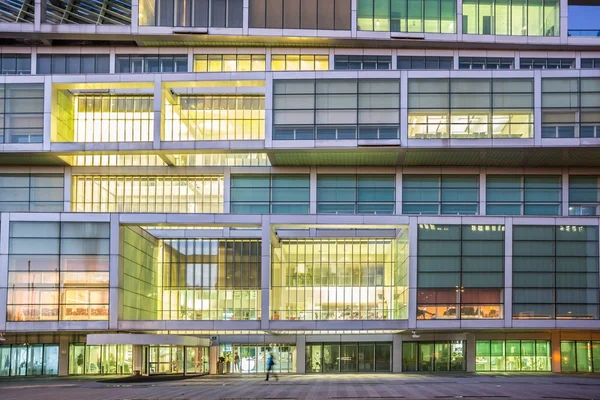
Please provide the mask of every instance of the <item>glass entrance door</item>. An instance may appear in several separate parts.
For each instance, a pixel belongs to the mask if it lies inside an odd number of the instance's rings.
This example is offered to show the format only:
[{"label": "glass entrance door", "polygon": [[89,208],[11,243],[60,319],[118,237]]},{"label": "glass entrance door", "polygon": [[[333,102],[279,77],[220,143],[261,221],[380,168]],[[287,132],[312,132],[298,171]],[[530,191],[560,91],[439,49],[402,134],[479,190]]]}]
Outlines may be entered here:
[{"label": "glass entrance door", "polygon": [[358,368],[357,359],[358,346],[355,342],[354,344],[342,344],[341,347],[340,367],[341,372],[356,372]]}]

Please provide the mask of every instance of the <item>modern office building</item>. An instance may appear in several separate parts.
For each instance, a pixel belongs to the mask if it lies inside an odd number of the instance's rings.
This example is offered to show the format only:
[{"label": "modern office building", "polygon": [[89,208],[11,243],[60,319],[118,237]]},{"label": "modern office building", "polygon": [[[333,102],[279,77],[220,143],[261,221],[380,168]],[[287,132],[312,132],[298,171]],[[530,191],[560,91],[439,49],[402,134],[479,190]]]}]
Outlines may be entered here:
[{"label": "modern office building", "polygon": [[0,376],[90,374],[218,373],[217,360],[223,356],[227,373],[263,373],[266,353],[274,351],[278,371],[303,373],[450,371],[600,371],[600,30],[579,29],[569,17],[570,6],[600,7],[600,1],[522,0],[3,0],[0,5],[0,334]]}]

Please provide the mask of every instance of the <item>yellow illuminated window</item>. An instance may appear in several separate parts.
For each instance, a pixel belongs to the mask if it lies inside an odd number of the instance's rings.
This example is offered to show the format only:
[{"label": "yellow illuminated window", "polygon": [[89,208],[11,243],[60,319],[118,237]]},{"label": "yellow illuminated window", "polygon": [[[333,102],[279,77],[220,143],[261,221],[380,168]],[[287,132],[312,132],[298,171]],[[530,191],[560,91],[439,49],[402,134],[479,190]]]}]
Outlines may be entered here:
[{"label": "yellow illuminated window", "polygon": [[74,108],[75,142],[136,142],[153,140],[153,123],[154,117],[152,96],[123,96],[101,95],[80,95],[75,98]]},{"label": "yellow illuminated window", "polygon": [[274,71],[303,71],[324,70],[328,70],[329,55],[295,55],[289,54],[287,55],[272,55],[271,68]]},{"label": "yellow illuminated window", "polygon": [[257,140],[264,139],[264,123],[265,115],[264,96],[250,95],[246,96],[179,96],[174,104],[167,103],[165,109],[165,135],[164,140],[169,141],[218,140]]},{"label": "yellow illuminated window", "polygon": [[91,154],[87,155],[65,156],[58,156],[70,165],[75,166],[164,166],[167,164],[158,155],[148,154],[137,154],[133,155],[117,154]]},{"label": "yellow illuminated window", "polygon": [[210,55],[194,55],[194,72],[222,72],[224,71],[233,72],[265,71],[265,55],[258,54],[254,55],[229,55],[214,54]]},{"label": "yellow illuminated window", "polygon": [[77,212],[158,212],[181,213],[223,213],[223,176],[114,176],[74,175],[72,179],[72,211]]}]

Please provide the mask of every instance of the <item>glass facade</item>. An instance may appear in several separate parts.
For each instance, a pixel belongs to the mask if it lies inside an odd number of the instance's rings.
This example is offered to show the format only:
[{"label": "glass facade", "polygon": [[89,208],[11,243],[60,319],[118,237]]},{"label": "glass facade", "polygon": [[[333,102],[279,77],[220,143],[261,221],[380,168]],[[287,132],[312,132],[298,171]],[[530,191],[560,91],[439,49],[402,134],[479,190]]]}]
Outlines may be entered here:
[{"label": "glass facade", "polygon": [[575,58],[522,58],[520,60],[520,69],[575,69]]},{"label": "glass facade", "polygon": [[195,374],[208,373],[209,363],[209,348],[204,347],[171,346],[163,345],[158,346],[148,346],[148,363],[150,375],[159,374]]},{"label": "glass facade", "polygon": [[62,174],[15,174],[13,175],[0,175],[0,211],[47,212],[61,212],[65,209],[63,201],[64,197],[64,178]]},{"label": "glass facade", "polygon": [[317,182],[317,213],[328,214],[393,214],[395,206],[395,175],[318,175]]},{"label": "glass facade", "polygon": [[133,372],[133,357],[131,345],[91,345],[72,343],[69,346],[69,375],[131,375]]},{"label": "glass facade", "polygon": [[391,372],[392,368],[392,344],[383,342],[381,343],[346,342],[342,343],[306,343],[306,372],[327,373],[384,372]]},{"label": "glass facade", "polygon": [[0,143],[41,143],[43,134],[44,104],[44,85],[35,83],[10,83],[6,84],[0,84]]},{"label": "glass facade", "polygon": [[0,377],[32,376],[51,375],[58,375],[59,352],[59,348],[58,344],[14,344],[12,345],[0,345]]},{"label": "glass facade", "polygon": [[154,122],[153,101],[153,96],[98,95],[85,95],[81,94],[73,97],[72,104],[65,104],[65,113],[62,118],[65,123],[73,123],[72,137],[65,131],[61,129],[60,136],[55,137],[52,141],[88,143],[139,142],[153,141]]},{"label": "glass facade", "polygon": [[514,69],[514,58],[496,57],[459,57],[459,69],[479,69],[477,70],[486,69],[493,69],[491,70],[503,69],[505,70]]},{"label": "glass facade", "polygon": [[284,240],[272,249],[271,306],[271,320],[387,320],[407,318],[408,274],[408,257],[407,230],[397,239],[313,239]]},{"label": "glass facade", "polygon": [[559,36],[560,32],[559,24],[560,14],[560,0],[463,0],[463,33],[468,34],[499,35],[528,36]]},{"label": "glass facade", "polygon": [[72,194],[71,211],[76,212],[138,212],[147,213],[157,212],[180,213],[223,213],[223,176],[127,176],[107,175],[103,176],[89,175],[72,175]]},{"label": "glass facade", "polygon": [[417,282],[417,319],[503,319],[504,290],[504,226],[492,225],[445,225],[419,224],[418,233]]},{"label": "glass facade", "polygon": [[237,72],[260,71],[266,71],[266,56],[263,54],[224,54],[198,54],[194,56],[194,72]]},{"label": "glass facade", "polygon": [[392,64],[391,56],[361,55],[336,55],[334,69],[337,70],[387,70],[391,69],[391,62]]},{"label": "glass facade", "polygon": [[242,28],[243,20],[243,0],[203,0],[189,1],[167,0],[139,0],[139,26],[148,26],[185,27],[207,27],[230,28]]},{"label": "glass facade", "polygon": [[476,371],[551,371],[551,344],[549,340],[476,340]]},{"label": "glass facade", "polygon": [[273,54],[271,57],[271,71],[304,71],[327,70],[329,69],[329,55],[291,54]]},{"label": "glass facade", "polygon": [[116,56],[115,63],[115,73],[156,73],[179,72],[188,72],[188,60],[187,55],[122,55],[120,54]]},{"label": "glass facade", "polygon": [[295,344],[221,344],[219,347],[219,357],[224,358],[223,373],[259,374],[266,373],[268,367],[267,362],[270,352],[274,360],[273,371],[276,373],[296,373],[297,353]]},{"label": "glass facade", "polygon": [[188,96],[181,95],[165,101],[165,130],[163,140],[168,141],[236,140],[264,140],[265,124],[265,101],[264,96],[256,95],[194,95]]},{"label": "glass facade", "polygon": [[542,83],[542,138],[596,138],[600,137],[600,79],[596,78],[543,78]]},{"label": "glass facade", "polygon": [[108,320],[109,286],[109,223],[60,222],[10,222],[8,272],[7,321],[59,321]]},{"label": "glass facade", "polygon": [[479,175],[402,175],[402,190],[403,214],[428,214],[473,215],[478,213],[479,183]]},{"label": "glass facade", "polygon": [[578,216],[594,216],[599,215],[600,197],[600,182],[598,176],[569,176],[569,215]]},{"label": "glass facade", "polygon": [[560,345],[561,351],[561,372],[600,372],[600,341],[561,341]]},{"label": "glass facade", "polygon": [[369,31],[432,33],[456,33],[456,0],[357,0],[357,24],[358,30]]},{"label": "glass facade", "polygon": [[368,140],[387,139],[397,139],[399,135],[400,80],[384,79],[321,79],[317,80],[274,80],[273,85],[273,140],[315,140],[315,130],[317,139],[356,139],[358,134],[358,139]]},{"label": "glass facade", "polygon": [[351,30],[351,0],[249,0],[249,28],[290,29]]},{"label": "glass facade", "polygon": [[309,209],[310,192],[309,187],[310,182],[309,175],[293,175],[289,174],[267,175],[231,175],[231,190],[230,194],[231,208],[231,214],[309,214]]},{"label": "glass facade", "polygon": [[562,203],[562,184],[561,176],[531,175],[522,176],[514,175],[486,175],[486,215],[560,215]]},{"label": "glass facade", "polygon": [[37,67],[36,74],[82,74],[109,73],[110,67],[109,54],[103,55],[91,54],[87,55],[81,54],[37,54]]},{"label": "glass facade", "polygon": [[452,56],[398,56],[397,61],[397,68],[401,70],[450,70],[454,69],[454,61]]},{"label": "glass facade", "polygon": [[[2,54],[0,57],[0,73],[3,75],[11,75],[16,74],[20,75],[25,74],[31,74],[31,54]],[[0,21],[2,18],[0,16]]]},{"label": "glass facade", "polygon": [[513,319],[599,319],[598,240],[598,228],[591,226],[559,226],[513,226]]},{"label": "glass facade", "polygon": [[165,320],[259,320],[261,299],[261,241],[252,239],[175,239],[161,241],[159,248],[159,265],[162,283],[157,289],[161,292],[158,299],[161,310],[158,319]]},{"label": "glass facade", "polygon": [[464,341],[445,341],[427,342],[402,342],[402,372],[409,372],[449,371],[465,371],[466,367],[465,356],[466,346]]},{"label": "glass facade", "polygon": [[520,139],[533,137],[533,81],[529,79],[484,79],[456,78],[454,79],[409,79],[408,98],[408,137],[415,139],[438,139],[442,138],[461,139]]}]

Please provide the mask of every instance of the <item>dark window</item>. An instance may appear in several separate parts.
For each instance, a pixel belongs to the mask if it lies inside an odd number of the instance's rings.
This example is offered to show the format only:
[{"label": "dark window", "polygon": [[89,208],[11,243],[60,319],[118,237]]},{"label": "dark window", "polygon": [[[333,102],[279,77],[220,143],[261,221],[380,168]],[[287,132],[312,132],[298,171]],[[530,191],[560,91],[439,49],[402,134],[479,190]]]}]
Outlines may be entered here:
[{"label": "dark window", "polygon": [[419,69],[442,70],[449,70],[453,69],[453,57],[449,57],[427,56],[399,56],[397,60],[397,68],[402,70],[403,69]]},{"label": "dark window", "polygon": [[459,57],[459,69],[512,69],[514,64],[514,58],[482,57]]},{"label": "dark window", "polygon": [[148,73],[171,72],[187,72],[187,55],[163,55],[159,56],[149,55],[118,55],[116,58],[116,64],[115,73]]},{"label": "dark window", "polygon": [[155,16],[156,25],[161,26],[190,27],[215,27],[238,28],[242,28],[243,10],[243,0],[155,0]]},{"label": "dark window", "polygon": [[358,70],[364,69],[365,70],[387,70],[391,69],[391,56],[368,56],[352,55],[348,56],[344,55],[335,56],[335,69]]},{"label": "dark window", "polygon": [[109,73],[109,55],[97,55],[91,54],[87,55],[71,54],[67,55],[55,54],[39,54],[37,58],[37,74],[82,74]]},{"label": "dark window", "polygon": [[250,0],[249,5],[249,28],[294,29],[346,30],[351,29],[351,10],[350,8],[351,0]]},{"label": "dark window", "polygon": [[520,69],[570,69],[575,68],[575,59],[569,58],[571,59],[549,58],[550,59],[542,58],[521,58],[520,63]]},{"label": "dark window", "polygon": [[583,59],[582,57],[581,62],[581,68],[583,69],[600,68],[600,58],[589,58]]},{"label": "dark window", "polygon": [[5,75],[10,74],[31,74],[31,56],[28,54],[4,54],[0,56],[0,68],[1,74]]}]

